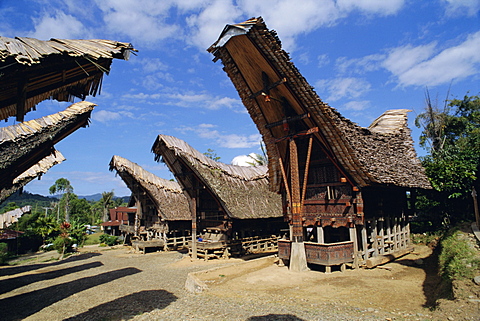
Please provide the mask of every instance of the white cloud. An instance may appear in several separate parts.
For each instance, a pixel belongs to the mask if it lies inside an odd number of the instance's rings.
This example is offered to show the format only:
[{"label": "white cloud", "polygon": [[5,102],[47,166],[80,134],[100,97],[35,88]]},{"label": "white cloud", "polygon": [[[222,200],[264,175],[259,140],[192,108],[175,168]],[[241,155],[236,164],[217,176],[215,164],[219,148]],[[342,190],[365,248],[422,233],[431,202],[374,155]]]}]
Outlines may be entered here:
[{"label": "white cloud", "polygon": [[322,54],[317,57],[318,63],[318,68],[321,68],[329,64],[330,62],[330,60],[327,54]]},{"label": "white cloud", "polygon": [[96,0],[97,5],[103,13],[103,19],[109,33],[118,33],[126,35],[132,39],[145,45],[149,45],[168,38],[177,38],[181,36],[181,29],[178,25],[170,23],[166,21],[172,7],[172,1],[140,0],[135,1],[125,0]]},{"label": "white cloud", "polygon": [[387,58],[383,61],[383,66],[390,71],[395,74],[400,74],[404,73],[414,67],[430,58],[434,52],[436,44],[432,42],[431,44],[419,46],[415,47],[411,45],[407,45],[400,47],[395,48],[390,50]]},{"label": "white cloud", "polygon": [[352,101],[345,103],[344,106],[346,110],[359,111],[366,110],[370,105],[370,101]]},{"label": "white cloud", "polygon": [[443,0],[447,4],[446,11],[447,16],[462,16],[460,15],[472,16],[476,15],[480,10],[480,0]]},{"label": "white cloud", "polygon": [[363,12],[368,13],[378,14],[384,16],[391,15],[396,13],[405,5],[405,0],[387,0],[389,1],[381,0],[337,0],[337,4],[340,9],[347,11],[357,9]]},{"label": "white cloud", "polygon": [[48,40],[51,38],[67,39],[84,38],[88,38],[88,32],[81,22],[71,15],[68,15],[61,11],[57,11],[52,15],[47,13],[43,14],[40,18],[34,19],[35,31],[28,35],[31,37],[44,40]]},{"label": "white cloud", "polygon": [[478,32],[468,36],[466,40],[458,45],[445,49],[432,57],[433,49],[432,45],[414,47],[408,46],[395,49],[391,51],[389,57],[385,60],[384,65],[398,80],[399,86],[434,86],[442,84],[446,84],[454,80],[460,80],[480,73],[480,32]]},{"label": "white cloud", "polygon": [[187,24],[190,29],[189,31],[190,35],[187,39],[190,43],[204,50],[214,43],[216,41],[225,25],[236,21],[241,16],[242,12],[239,7],[236,7],[232,2],[232,0],[212,0],[206,2],[200,13],[192,13],[186,20]]},{"label": "white cloud", "polygon": [[120,120],[124,117],[134,118],[134,114],[130,112],[126,111],[110,112],[112,111],[103,110],[99,110],[101,111],[96,111],[92,113],[92,118],[94,121],[98,121],[104,123],[108,123],[112,121]]},{"label": "white cloud", "polygon": [[254,153],[250,153],[249,155],[240,155],[233,158],[231,162],[232,165],[243,166],[247,167],[250,166],[254,166],[252,165],[257,163],[255,163],[255,159],[258,159],[258,155]]},{"label": "white cloud", "polygon": [[344,98],[356,98],[361,96],[370,90],[371,86],[369,82],[364,79],[351,77],[345,78],[338,78],[330,80],[321,80],[317,81],[315,86],[318,92],[325,92],[329,94],[329,97],[325,100],[330,101],[335,101]]},{"label": "white cloud", "polygon": [[381,68],[381,62],[385,59],[385,55],[379,54],[370,55],[360,58],[348,59],[345,57],[341,57],[337,58],[335,63],[337,70],[341,73],[346,73],[354,74],[352,73],[360,74],[364,74],[365,72],[369,72],[377,70]]},{"label": "white cloud", "polygon": [[211,124],[201,124],[196,127],[185,127],[177,128],[177,130],[185,134],[192,132],[196,134],[200,137],[205,139],[214,140],[217,145],[221,147],[228,148],[250,148],[254,147],[259,146],[261,139],[261,135],[259,134],[246,135],[230,134],[225,134],[215,129],[218,126]]}]

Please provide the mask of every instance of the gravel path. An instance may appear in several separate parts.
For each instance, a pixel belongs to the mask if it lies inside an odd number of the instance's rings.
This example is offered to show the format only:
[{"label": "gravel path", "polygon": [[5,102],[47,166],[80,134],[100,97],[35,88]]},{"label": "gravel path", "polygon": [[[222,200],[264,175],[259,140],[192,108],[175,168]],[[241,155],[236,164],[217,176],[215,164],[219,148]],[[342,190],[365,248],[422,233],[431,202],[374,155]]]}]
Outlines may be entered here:
[{"label": "gravel path", "polygon": [[[62,261],[39,262],[49,258],[47,253],[38,259],[22,265],[0,268],[0,320],[176,320],[242,320],[255,321],[280,320],[438,320],[424,312],[393,309],[389,303],[391,299],[380,293],[368,292],[367,296],[374,304],[354,302],[359,293],[359,288],[350,287],[356,278],[364,279],[367,275],[376,275],[385,280],[405,274],[402,284],[419,268],[406,266],[405,262],[391,263],[393,272],[383,270],[350,272],[343,277],[333,275],[329,277],[319,272],[308,273],[304,276],[289,274],[288,269],[273,266],[235,279],[218,275],[223,281],[200,294],[188,293],[184,288],[188,273],[220,267],[230,275],[232,270],[244,272],[238,260],[217,260],[192,262],[179,252],[161,252],[144,255],[132,253],[125,247],[110,250],[94,247]],[[341,301],[333,291],[343,291],[344,287],[340,280],[349,284]],[[297,279],[306,278],[306,282],[295,288]],[[379,297],[387,301],[386,307],[381,305]],[[359,282],[360,289],[367,289]],[[212,274],[224,273],[215,270]]]},{"label": "gravel path", "polygon": [[355,320],[377,319],[385,320],[385,316],[375,315],[375,311],[363,311],[345,306],[339,306],[331,304],[312,304],[308,302],[290,302],[288,298],[272,293],[271,296],[259,298],[244,292],[225,297],[208,292],[200,294],[191,294],[184,290],[185,281],[189,272],[236,264],[234,260],[224,261],[218,260],[206,262],[200,261],[194,264],[184,259],[184,254],[173,252],[150,253],[145,255],[131,253],[125,248],[81,253],[61,261],[29,264],[10,267],[0,267],[0,320],[125,320],[129,319],[140,320]]}]

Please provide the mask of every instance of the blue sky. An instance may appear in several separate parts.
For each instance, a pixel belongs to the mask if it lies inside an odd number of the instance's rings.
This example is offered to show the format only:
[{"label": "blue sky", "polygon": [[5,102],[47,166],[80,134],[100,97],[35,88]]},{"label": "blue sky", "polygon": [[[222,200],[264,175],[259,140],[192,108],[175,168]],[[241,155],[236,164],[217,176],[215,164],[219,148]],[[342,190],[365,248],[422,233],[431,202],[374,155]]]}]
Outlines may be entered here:
[{"label": "blue sky", "polygon": [[[262,16],[270,29],[275,29],[296,66],[324,101],[361,126],[367,126],[387,109],[411,108],[410,123],[413,138],[417,142],[420,131],[414,127],[413,120],[424,108],[425,88],[442,105],[449,89],[451,98],[462,98],[465,94],[476,95],[480,94],[480,0],[444,0],[428,1],[400,0],[160,0],[0,0],[0,35],[8,37],[25,36],[46,40],[53,38],[80,39],[108,39],[132,43],[139,52],[128,61],[114,60],[110,75],[104,77],[101,95],[85,99],[98,105],[93,112],[90,127],[79,129],[55,146],[68,160],[55,166],[40,180],[29,183],[24,190],[47,195],[49,187],[61,176],[69,179],[77,195],[86,195],[114,190],[117,196],[129,195],[130,191],[114,173],[108,171],[108,165],[113,154],[124,157],[165,179],[174,178],[166,167],[156,162],[150,150],[158,134],[172,135],[184,140],[202,153],[212,148],[224,163],[230,163],[235,156],[259,152],[260,135],[219,62],[213,64],[211,55],[205,51],[215,41],[226,24],[242,22],[248,18]],[[70,104],[48,101],[40,104],[36,111],[27,114],[26,121],[63,110]],[[15,124],[12,118],[1,127]]]}]

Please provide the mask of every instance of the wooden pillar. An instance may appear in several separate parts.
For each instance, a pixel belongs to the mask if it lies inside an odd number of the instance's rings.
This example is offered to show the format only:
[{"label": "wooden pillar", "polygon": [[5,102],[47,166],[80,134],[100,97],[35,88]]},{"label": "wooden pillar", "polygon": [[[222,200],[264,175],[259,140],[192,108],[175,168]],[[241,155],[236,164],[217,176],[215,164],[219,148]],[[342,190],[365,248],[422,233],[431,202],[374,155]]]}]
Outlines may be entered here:
[{"label": "wooden pillar", "polygon": [[367,221],[365,221],[363,226],[362,227],[361,232],[363,251],[364,256],[364,260],[365,262],[368,258],[368,248],[367,233],[367,229],[366,227]]},{"label": "wooden pillar", "polygon": [[325,243],[324,236],[324,230],[323,226],[317,226],[317,242],[319,243],[323,243],[321,244]]},{"label": "wooden pillar", "polygon": [[358,268],[359,264],[358,259],[358,240],[356,234],[356,228],[354,224],[353,227],[349,227],[350,241],[353,241],[353,245],[354,249],[353,248],[354,256],[354,263],[353,261],[354,268]]},{"label": "wooden pillar", "polygon": [[378,256],[379,252],[378,246],[378,242],[377,235],[378,237],[377,230],[377,221],[376,219],[372,219],[372,224],[371,239],[373,243],[373,256]]},{"label": "wooden pillar", "polygon": [[292,211],[292,231],[293,237],[291,245],[290,264],[289,269],[293,271],[300,272],[308,270],[304,241],[302,216],[303,210],[301,202],[299,172],[297,147],[294,139],[290,139],[289,143],[290,161],[291,189],[292,205],[291,203]]},{"label": "wooden pillar", "polygon": [[390,217],[386,217],[386,223],[387,241],[387,253],[393,252],[392,251],[392,244],[393,244],[391,228],[390,221]]},{"label": "wooden pillar", "polygon": [[378,239],[380,244],[378,245],[380,246],[379,250],[379,254],[385,254],[385,250],[384,227],[384,219],[383,217],[378,219],[378,230],[379,234],[377,238]]},{"label": "wooden pillar", "polygon": [[192,255],[192,259],[197,259],[197,229],[196,214],[197,210],[196,205],[196,197],[192,197],[190,203],[191,207],[192,223],[192,246],[191,251]]},{"label": "wooden pillar", "polygon": [[291,188],[292,204],[291,203],[292,211],[293,239],[294,242],[303,242],[303,235],[302,212],[301,203],[300,186],[299,173],[298,156],[297,147],[294,139],[290,139],[289,143],[290,161]]}]

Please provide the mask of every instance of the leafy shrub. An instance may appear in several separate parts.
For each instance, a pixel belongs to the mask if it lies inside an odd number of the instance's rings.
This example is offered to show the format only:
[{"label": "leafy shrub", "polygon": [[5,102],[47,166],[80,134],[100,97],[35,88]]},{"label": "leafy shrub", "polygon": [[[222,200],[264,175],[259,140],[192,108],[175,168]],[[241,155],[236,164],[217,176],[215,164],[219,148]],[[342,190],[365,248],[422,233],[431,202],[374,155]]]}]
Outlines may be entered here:
[{"label": "leafy shrub", "polygon": [[0,243],[0,264],[4,264],[7,260],[9,257],[8,249],[8,245],[5,243]]},{"label": "leafy shrub", "polygon": [[68,252],[72,251],[72,247],[73,243],[72,239],[68,237],[58,236],[53,243],[53,245],[54,249],[58,251],[58,253],[62,254]]},{"label": "leafy shrub", "polygon": [[116,243],[117,245],[118,238],[117,236],[113,236],[106,234],[102,234],[99,238],[100,242],[103,243],[104,243],[109,246],[114,246]]},{"label": "leafy shrub", "polygon": [[439,258],[439,267],[441,275],[446,279],[455,280],[460,279],[473,278],[475,273],[475,268],[480,264],[480,260],[476,256],[475,250],[471,247],[466,239],[462,238],[459,231],[453,231],[455,232],[448,233],[441,242],[441,252]]}]

